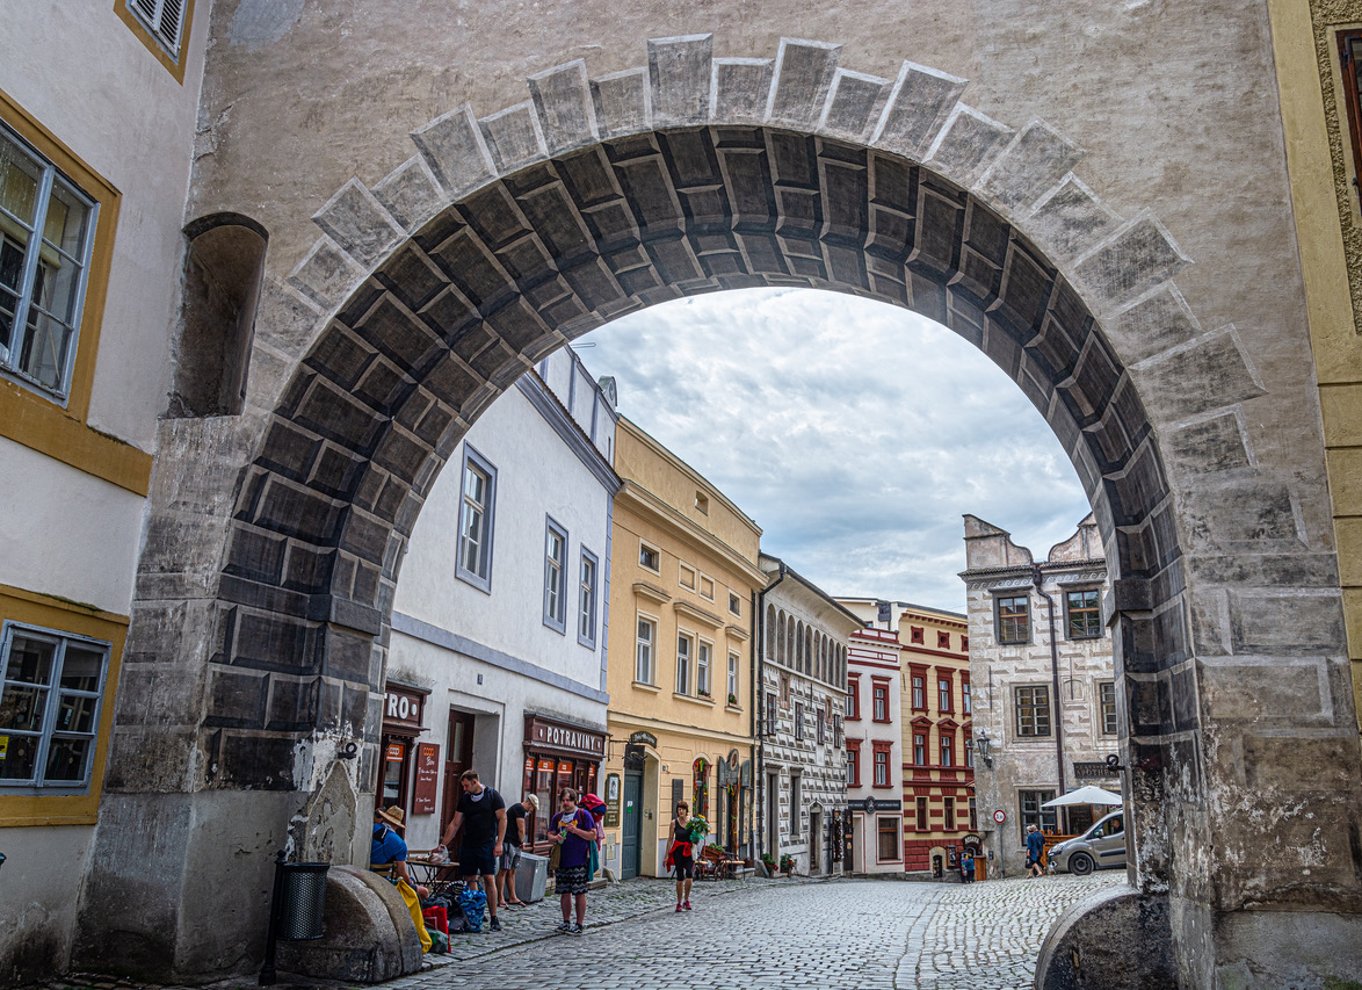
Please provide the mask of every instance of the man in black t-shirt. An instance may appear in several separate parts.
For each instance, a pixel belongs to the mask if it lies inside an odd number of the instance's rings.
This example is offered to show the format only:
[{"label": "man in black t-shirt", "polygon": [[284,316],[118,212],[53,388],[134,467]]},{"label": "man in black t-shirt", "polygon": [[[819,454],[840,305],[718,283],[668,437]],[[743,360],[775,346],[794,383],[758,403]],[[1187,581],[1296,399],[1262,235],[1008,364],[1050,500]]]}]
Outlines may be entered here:
[{"label": "man in black t-shirt", "polygon": [[463,831],[458,857],[461,875],[476,887],[479,877],[483,879],[490,919],[489,925],[492,931],[501,931],[501,926],[497,917],[497,897],[496,882],[498,859],[502,855],[506,826],[505,800],[493,789],[482,785],[477,772],[471,769],[462,773],[460,782],[463,792],[452,820],[444,833],[443,841],[447,848],[462,825]]},{"label": "man in black t-shirt", "polygon": [[502,904],[519,905],[525,903],[517,898],[515,890],[515,874],[523,848],[527,851],[532,844],[528,840],[529,814],[538,810],[538,796],[532,793],[507,808],[504,852],[500,859],[498,879],[498,898]]}]

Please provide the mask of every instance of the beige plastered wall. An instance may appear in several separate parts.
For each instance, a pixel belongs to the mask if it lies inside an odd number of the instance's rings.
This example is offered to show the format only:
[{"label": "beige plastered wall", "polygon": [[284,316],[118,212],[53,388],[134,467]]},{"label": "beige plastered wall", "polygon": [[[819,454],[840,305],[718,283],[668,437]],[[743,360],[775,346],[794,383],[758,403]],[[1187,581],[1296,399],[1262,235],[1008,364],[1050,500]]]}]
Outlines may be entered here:
[{"label": "beige plastered wall", "polygon": [[1331,497],[1356,702],[1362,710],[1362,323],[1358,316],[1362,294],[1362,216],[1359,212],[1335,35],[1340,28],[1362,26],[1362,1],[1350,0],[1271,0],[1270,11],[1292,199],[1307,300],[1310,335],[1316,364]]}]

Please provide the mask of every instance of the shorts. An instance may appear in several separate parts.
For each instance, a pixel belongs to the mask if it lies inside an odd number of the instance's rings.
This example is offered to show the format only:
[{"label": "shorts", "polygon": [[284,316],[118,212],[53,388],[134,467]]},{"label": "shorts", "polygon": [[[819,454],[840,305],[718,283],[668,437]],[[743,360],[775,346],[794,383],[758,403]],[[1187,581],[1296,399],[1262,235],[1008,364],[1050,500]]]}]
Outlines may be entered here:
[{"label": "shorts", "polygon": [[1041,861],[1041,856],[1037,854],[1029,853],[1028,852],[1027,863],[1028,868],[1033,865],[1039,865]]},{"label": "shorts", "polygon": [[493,855],[494,845],[494,840],[490,840],[484,844],[474,846],[466,845],[461,847],[459,855],[459,871],[461,876],[494,876],[497,872],[497,858]]},{"label": "shorts", "polygon": [[675,867],[675,876],[678,881],[684,879],[694,879],[695,873],[695,867],[694,860],[690,857],[675,856],[673,860]]},{"label": "shorts", "polygon": [[503,855],[501,856],[499,866],[501,870],[515,870],[520,861],[522,852],[521,847],[507,843],[503,847]]},{"label": "shorts", "polygon": [[579,866],[560,868],[555,871],[556,893],[576,895],[588,893],[588,866],[584,864]]}]

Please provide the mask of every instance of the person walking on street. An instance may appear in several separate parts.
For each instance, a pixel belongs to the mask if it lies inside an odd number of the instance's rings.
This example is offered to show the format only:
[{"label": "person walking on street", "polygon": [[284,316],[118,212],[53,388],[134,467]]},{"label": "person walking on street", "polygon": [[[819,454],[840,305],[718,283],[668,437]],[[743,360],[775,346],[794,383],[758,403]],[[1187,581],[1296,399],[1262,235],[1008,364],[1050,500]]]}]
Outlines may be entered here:
[{"label": "person walking on street", "polygon": [[443,843],[449,847],[462,825],[463,834],[458,857],[461,876],[475,887],[482,878],[490,919],[489,926],[492,931],[501,931],[497,913],[497,886],[498,860],[503,855],[506,824],[505,801],[494,789],[481,784],[477,771],[469,769],[462,773],[460,783],[463,790],[454,815],[444,834]]},{"label": "person walking on street", "polygon": [[973,852],[969,849],[965,849],[962,858],[962,878],[964,883],[973,883],[975,879],[975,860]]},{"label": "person walking on street", "polygon": [[676,912],[691,911],[690,897],[694,876],[693,847],[689,825],[689,805],[683,801],[676,805],[674,818],[671,823],[672,829],[671,843],[668,849],[668,860],[673,864],[676,881]]},{"label": "person walking on street", "polygon": [[[573,788],[565,788],[560,796],[561,810],[553,815],[550,822],[548,839],[561,847],[558,864],[555,874],[555,884],[560,896],[560,904],[563,921],[558,927],[558,931],[579,936],[582,932],[586,910],[587,879],[590,842],[594,842],[597,834],[592,815],[577,806],[578,794]],[[575,901],[575,924],[571,919]]]},{"label": "person walking on street", "polygon": [[515,884],[515,873],[521,857],[522,849],[529,850],[531,845],[527,840],[528,815],[537,811],[539,804],[538,797],[531,793],[507,809],[504,851],[499,863],[498,887],[497,894],[499,902],[508,905],[519,906],[527,903],[516,897]]},{"label": "person walking on street", "polygon": [[1044,837],[1035,824],[1027,825],[1026,841],[1028,878],[1037,878],[1043,876],[1042,860],[1045,846]]}]

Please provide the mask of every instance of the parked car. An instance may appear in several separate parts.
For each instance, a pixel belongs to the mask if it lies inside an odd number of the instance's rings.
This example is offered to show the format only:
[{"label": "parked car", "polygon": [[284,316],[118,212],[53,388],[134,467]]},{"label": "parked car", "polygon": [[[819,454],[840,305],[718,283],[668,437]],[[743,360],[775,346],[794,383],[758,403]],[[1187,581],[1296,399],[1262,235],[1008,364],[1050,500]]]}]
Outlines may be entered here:
[{"label": "parked car", "polygon": [[1092,873],[1094,869],[1122,868],[1126,866],[1126,844],[1124,832],[1124,810],[1118,810],[1102,818],[1083,834],[1056,844],[1049,850],[1049,862],[1052,870],[1056,872],[1066,871],[1080,876]]}]

